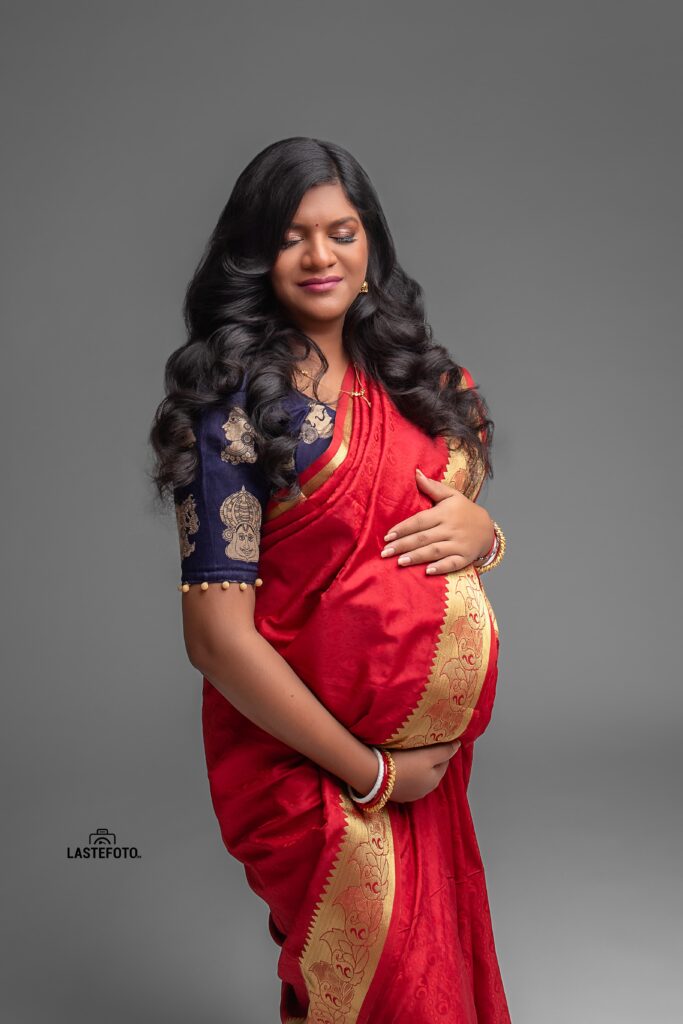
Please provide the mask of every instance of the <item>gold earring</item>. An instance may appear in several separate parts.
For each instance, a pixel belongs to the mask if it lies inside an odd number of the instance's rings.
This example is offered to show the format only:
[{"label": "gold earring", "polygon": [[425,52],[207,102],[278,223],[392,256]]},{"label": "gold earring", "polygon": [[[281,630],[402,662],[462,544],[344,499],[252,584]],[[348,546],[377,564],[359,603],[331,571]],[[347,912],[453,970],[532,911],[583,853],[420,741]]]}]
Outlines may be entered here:
[{"label": "gold earring", "polygon": [[369,290],[369,288],[367,280],[364,280],[360,288],[360,292],[358,293],[367,293]]}]

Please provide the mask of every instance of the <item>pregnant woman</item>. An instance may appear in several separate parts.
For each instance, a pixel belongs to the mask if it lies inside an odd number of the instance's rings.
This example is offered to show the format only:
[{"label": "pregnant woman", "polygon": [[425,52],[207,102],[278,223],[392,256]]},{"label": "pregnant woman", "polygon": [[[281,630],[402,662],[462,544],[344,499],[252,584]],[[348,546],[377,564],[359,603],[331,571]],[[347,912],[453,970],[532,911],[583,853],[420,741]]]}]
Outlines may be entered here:
[{"label": "pregnant woman", "polygon": [[401,269],[378,197],[366,173],[346,150],[329,142],[297,137],[274,143],[256,156],[240,175],[187,291],[184,313],[189,338],[166,362],[166,395],[157,410],[150,437],[156,456],[154,479],[160,495],[174,500],[180,545],[183,628],[189,661],[203,676],[203,732],[211,796],[226,849],[243,864],[249,885],[269,906],[269,931],[278,945],[282,1024],[504,1024],[510,1020],[495,948],[484,873],[467,797],[474,742],[489,724],[497,685],[498,627],[480,577],[500,562],[506,546],[503,532],[476,499],[490,468],[493,421],[471,375],[431,338],[419,285]]}]

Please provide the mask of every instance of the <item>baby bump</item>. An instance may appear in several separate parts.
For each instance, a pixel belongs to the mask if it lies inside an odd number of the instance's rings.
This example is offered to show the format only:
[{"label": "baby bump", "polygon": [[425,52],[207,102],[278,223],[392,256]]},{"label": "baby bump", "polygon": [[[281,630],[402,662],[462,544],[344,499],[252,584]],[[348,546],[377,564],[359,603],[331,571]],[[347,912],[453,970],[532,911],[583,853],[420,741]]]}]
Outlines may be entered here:
[{"label": "baby bump", "polygon": [[422,688],[403,707],[401,721],[378,741],[388,748],[407,749],[457,739],[472,740],[482,733],[490,719],[497,676],[498,630],[494,614],[476,570],[470,566],[446,576],[443,620],[432,647],[432,655]]},{"label": "baby bump", "polygon": [[467,732],[467,738],[480,734],[484,725],[486,700],[495,681],[498,646],[497,624],[477,571],[470,566],[456,572],[428,577],[422,565],[398,567],[395,560],[371,560],[360,552],[346,564],[323,595],[302,630],[282,652],[294,670],[339,721],[363,741],[399,749],[427,745],[459,737]]}]

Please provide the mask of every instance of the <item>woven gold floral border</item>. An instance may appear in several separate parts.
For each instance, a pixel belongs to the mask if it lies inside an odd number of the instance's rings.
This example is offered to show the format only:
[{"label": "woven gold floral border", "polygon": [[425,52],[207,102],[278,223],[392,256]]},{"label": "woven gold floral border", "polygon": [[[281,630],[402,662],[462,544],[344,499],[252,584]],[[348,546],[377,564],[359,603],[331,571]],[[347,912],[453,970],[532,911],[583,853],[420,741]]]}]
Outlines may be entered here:
[{"label": "woven gold floral border", "polygon": [[[396,880],[393,835],[387,808],[370,815],[358,810],[344,791],[340,790],[339,799],[346,821],[344,836],[322,894],[312,916],[300,963],[310,1000],[306,1024],[355,1024],[372,981],[386,941],[394,902]],[[289,1024],[305,1024],[301,1020],[290,1019]]]}]

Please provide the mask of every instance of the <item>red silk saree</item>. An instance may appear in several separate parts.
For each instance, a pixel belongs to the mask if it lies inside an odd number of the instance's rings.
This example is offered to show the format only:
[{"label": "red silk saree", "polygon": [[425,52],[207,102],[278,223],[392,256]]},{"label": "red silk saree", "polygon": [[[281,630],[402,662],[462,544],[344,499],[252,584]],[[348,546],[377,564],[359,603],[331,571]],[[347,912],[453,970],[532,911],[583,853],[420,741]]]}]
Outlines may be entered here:
[{"label": "red silk saree", "polygon": [[[415,484],[415,466],[475,499],[484,474],[441,437],[433,439],[401,416],[385,390],[362,373],[368,401],[341,393],[331,445],[299,477],[303,495],[292,501],[270,499],[262,527],[259,572],[264,582],[255,592],[255,625],[334,716],[362,741],[398,750],[459,738],[462,744],[436,789],[417,802],[387,804],[380,813],[365,815],[351,800],[343,782],[244,718],[204,677],[202,719],[210,792],[226,849],[243,864],[250,887],[269,905],[269,931],[280,948],[278,974],[282,982],[280,1020],[285,1024],[506,1024],[510,1019],[495,950],[484,871],[467,798],[474,742],[490,721],[497,681],[498,624],[474,567],[427,577],[424,565],[403,567],[379,556],[388,527],[433,503]],[[355,386],[352,363],[341,386],[349,391]]]}]

